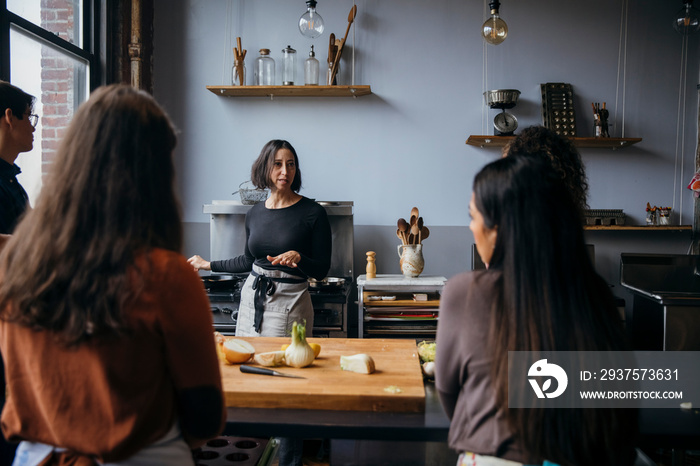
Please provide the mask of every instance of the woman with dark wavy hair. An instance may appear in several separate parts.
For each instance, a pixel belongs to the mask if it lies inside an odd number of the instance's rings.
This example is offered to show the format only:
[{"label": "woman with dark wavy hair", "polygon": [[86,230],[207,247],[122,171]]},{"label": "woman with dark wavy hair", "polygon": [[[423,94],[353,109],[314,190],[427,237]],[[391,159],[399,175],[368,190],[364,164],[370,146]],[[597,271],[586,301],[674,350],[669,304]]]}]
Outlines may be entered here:
[{"label": "woman with dark wavy hair", "polygon": [[236,336],[290,336],[293,322],[306,321],[309,336],[313,327],[314,311],[308,291],[308,278],[324,279],[330,267],[332,238],[330,226],[325,209],[313,200],[299,194],[302,183],[298,156],[292,145],[287,140],[270,140],[262,149],[251,170],[251,180],[258,189],[271,189],[268,199],[253,206],[247,214],[245,222],[246,236],[245,250],[240,256],[223,260],[207,261],[197,255],[190,257],[189,262],[197,270],[236,273],[251,272],[242,290],[236,329]]},{"label": "woman with dark wavy hair", "polygon": [[[448,445],[462,454],[459,465],[540,465],[546,460],[568,466],[621,466],[632,464],[636,410],[595,409],[509,408],[508,364],[509,351],[537,352],[546,351],[617,351],[626,349],[624,334],[614,299],[606,283],[595,271],[586,250],[579,212],[568,188],[547,162],[527,154],[512,151],[509,155],[485,166],[475,177],[469,209],[477,249],[488,269],[462,273],[449,280],[441,295],[440,318],[437,331],[436,384],[442,404],[451,421]],[[510,390],[531,390],[524,380],[511,386]]]},{"label": "woman with dark wavy hair", "polygon": [[85,464],[126,461],[147,465],[165,464],[192,465],[191,449],[221,432],[226,418],[208,300],[200,280],[179,252],[182,244],[181,218],[175,194],[172,152],[176,143],[175,132],[168,117],[149,94],[120,84],[97,89],[75,115],[59,149],[55,163],[34,209],[22,220],[0,257],[0,345],[6,365],[8,397],[2,416],[2,430],[10,440],[21,441],[16,458],[24,464],[53,464],[80,459]]}]

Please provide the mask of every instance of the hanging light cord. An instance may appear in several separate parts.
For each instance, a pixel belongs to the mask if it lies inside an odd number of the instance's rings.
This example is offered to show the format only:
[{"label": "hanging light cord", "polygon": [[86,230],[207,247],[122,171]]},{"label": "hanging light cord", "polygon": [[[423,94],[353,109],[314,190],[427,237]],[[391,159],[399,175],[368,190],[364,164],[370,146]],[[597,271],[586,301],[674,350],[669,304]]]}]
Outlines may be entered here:
[{"label": "hanging light cord", "polygon": [[222,64],[222,70],[221,81],[225,86],[227,82],[226,79],[227,63],[228,53],[231,48],[232,50],[231,20],[232,0],[227,1],[226,20],[225,32],[224,45],[223,43],[224,49]]},{"label": "hanging light cord", "polygon": [[[352,28],[353,36],[352,59],[352,65],[351,80],[353,87],[355,84],[355,47],[356,49],[355,42],[355,19],[354,18]],[[353,0],[353,8],[356,8],[355,0]]]},{"label": "hanging light cord", "polygon": [[[482,40],[482,97],[487,90],[488,78],[488,50],[486,42]],[[486,105],[482,105],[482,134],[486,135],[488,130],[487,125],[488,109]],[[486,14],[487,9],[489,0],[484,0],[484,14]],[[490,12],[490,8],[488,11]]]},{"label": "hanging light cord", "polygon": [[686,98],[688,50],[688,36],[683,34],[682,39],[681,61],[679,79],[678,108],[674,171],[673,196],[673,203],[672,208],[675,212],[676,204],[677,195],[679,199],[679,224],[682,224],[683,195],[678,190],[678,180],[683,179],[684,169],[684,160],[683,155],[685,151]]},{"label": "hanging light cord", "polygon": [[621,72],[622,74],[621,123],[621,137],[624,138],[625,130],[625,107],[626,85],[627,44],[627,27],[628,5],[628,0],[623,0],[622,4],[620,24],[620,33],[618,53],[618,62],[616,86],[615,107],[614,121],[617,126],[618,119],[619,97],[620,92]]}]

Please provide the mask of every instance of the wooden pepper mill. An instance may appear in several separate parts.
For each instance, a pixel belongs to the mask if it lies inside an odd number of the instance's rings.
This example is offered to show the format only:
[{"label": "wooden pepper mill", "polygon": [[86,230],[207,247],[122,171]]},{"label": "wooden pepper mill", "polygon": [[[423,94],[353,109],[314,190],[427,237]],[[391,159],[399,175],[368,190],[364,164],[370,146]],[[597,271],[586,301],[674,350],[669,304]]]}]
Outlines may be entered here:
[{"label": "wooden pepper mill", "polygon": [[376,254],[374,251],[369,251],[365,253],[367,258],[366,273],[366,278],[371,279],[376,278],[376,266],[375,262]]}]

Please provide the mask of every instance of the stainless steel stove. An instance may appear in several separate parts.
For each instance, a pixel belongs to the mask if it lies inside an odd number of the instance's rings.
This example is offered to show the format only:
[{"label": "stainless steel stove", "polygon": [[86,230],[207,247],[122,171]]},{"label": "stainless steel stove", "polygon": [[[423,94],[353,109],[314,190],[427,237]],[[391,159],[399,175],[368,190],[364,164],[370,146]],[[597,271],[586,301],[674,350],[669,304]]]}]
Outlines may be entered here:
[{"label": "stainless steel stove", "polygon": [[[237,274],[234,276],[222,275],[220,280],[218,274],[202,277],[209,298],[215,330],[225,335],[234,335],[235,331],[242,287],[248,274]],[[344,285],[340,287],[324,289],[309,289],[314,309],[314,318],[313,337],[343,337],[347,335],[344,329],[346,324],[347,304],[351,289],[351,281],[348,276]]]},{"label": "stainless steel stove", "polygon": [[219,332],[226,335],[234,335],[240,300],[241,289],[246,279],[248,274],[236,274],[234,275],[212,275],[202,277],[209,299],[213,318],[214,329]]}]

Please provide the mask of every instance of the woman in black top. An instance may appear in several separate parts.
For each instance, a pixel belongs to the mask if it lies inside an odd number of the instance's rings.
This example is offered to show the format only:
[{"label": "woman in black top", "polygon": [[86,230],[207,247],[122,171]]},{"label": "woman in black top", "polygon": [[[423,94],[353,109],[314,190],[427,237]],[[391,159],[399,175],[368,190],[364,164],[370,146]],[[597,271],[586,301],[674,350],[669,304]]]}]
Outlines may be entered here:
[{"label": "woman in black top", "polygon": [[313,326],[313,309],[308,291],[307,278],[323,279],[330,269],[331,251],[331,232],[325,209],[310,199],[298,194],[301,187],[301,175],[297,153],[288,141],[272,140],[265,145],[252,168],[251,179],[256,188],[270,188],[271,194],[265,202],[254,205],[246,217],[246,242],[244,254],[231,259],[209,262],[196,255],[189,259],[189,263],[197,270],[237,273],[252,271],[242,291],[236,330],[236,336],[289,336],[292,323],[306,321],[309,334]]}]

